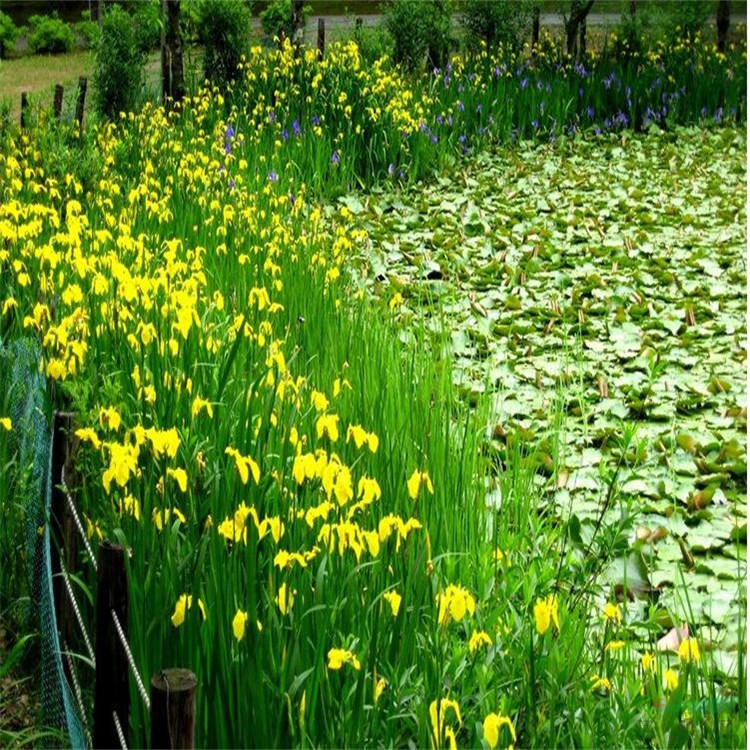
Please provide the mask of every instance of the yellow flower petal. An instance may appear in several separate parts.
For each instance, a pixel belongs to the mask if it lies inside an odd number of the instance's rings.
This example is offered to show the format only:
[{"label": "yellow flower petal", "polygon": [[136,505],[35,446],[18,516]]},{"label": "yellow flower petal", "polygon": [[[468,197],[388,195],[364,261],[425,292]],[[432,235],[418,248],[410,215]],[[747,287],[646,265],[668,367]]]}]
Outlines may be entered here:
[{"label": "yellow flower petal", "polygon": [[233,619],[232,624],[233,633],[237,641],[241,641],[244,637],[245,633],[245,628],[248,617],[247,613],[238,609]]}]

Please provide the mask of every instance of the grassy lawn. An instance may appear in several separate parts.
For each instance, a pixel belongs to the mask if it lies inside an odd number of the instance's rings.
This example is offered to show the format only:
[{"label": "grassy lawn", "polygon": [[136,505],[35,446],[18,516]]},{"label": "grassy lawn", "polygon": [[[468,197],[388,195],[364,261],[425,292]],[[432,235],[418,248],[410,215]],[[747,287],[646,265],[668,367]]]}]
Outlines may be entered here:
[{"label": "grassy lawn", "polygon": [[[62,84],[65,90],[63,111],[64,116],[74,111],[78,81],[81,76],[88,78],[89,84],[86,106],[88,112],[92,101],[92,82],[94,61],[91,51],[78,50],[70,53],[57,55],[27,55],[13,59],[0,61],[0,112],[9,107],[11,119],[16,120],[20,115],[21,94],[25,91],[29,93],[33,109],[52,106],[55,84]],[[144,70],[144,87],[147,97],[157,97],[160,89],[160,58],[158,50],[148,55]],[[193,70],[199,70],[200,57],[193,49],[187,49],[185,58],[186,76],[190,77]]]},{"label": "grassy lawn", "polygon": [[75,89],[80,76],[90,77],[92,70],[92,58],[88,51],[77,51],[68,54],[56,55],[31,55],[0,62],[0,99],[3,103],[3,108],[10,106],[11,116],[15,119],[20,115],[20,101],[22,92],[26,91],[30,93],[34,101],[43,102],[46,98],[51,106],[55,84],[62,84],[66,89],[65,105],[72,107],[75,96]]}]

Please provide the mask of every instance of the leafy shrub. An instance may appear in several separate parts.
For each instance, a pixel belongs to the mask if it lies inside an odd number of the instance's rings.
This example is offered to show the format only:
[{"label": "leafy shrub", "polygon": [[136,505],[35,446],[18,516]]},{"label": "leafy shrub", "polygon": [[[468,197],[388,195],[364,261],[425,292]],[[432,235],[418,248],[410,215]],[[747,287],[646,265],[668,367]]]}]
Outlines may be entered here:
[{"label": "leafy shrub", "polygon": [[202,0],[198,10],[198,32],[200,41],[204,44],[204,77],[214,83],[225,85],[235,79],[241,59],[247,48],[249,36],[251,17],[248,5],[243,0]]},{"label": "leafy shrub", "polygon": [[81,15],[83,19],[75,24],[75,30],[84,40],[87,48],[95,48],[99,35],[100,30],[98,22],[92,20],[90,10],[84,10]]},{"label": "leafy shrub", "polygon": [[450,31],[453,6],[452,0],[433,0],[424,6],[424,32],[426,36],[427,48],[427,69],[442,68],[447,63],[451,48],[455,43]]},{"label": "leafy shrub", "polygon": [[[294,33],[293,22],[293,9],[292,0],[273,0],[260,14],[260,20],[264,33],[270,37],[275,37],[280,38],[282,34],[287,38],[291,39]],[[305,6],[304,13],[307,14],[308,8]]]},{"label": "leafy shrub", "polygon": [[162,18],[160,0],[149,0],[145,2],[138,3],[137,8],[133,16],[138,46],[142,51],[147,52],[159,46],[161,40]]},{"label": "leafy shrub", "polygon": [[533,2],[514,2],[510,0],[466,0],[461,5],[461,21],[466,33],[466,41],[469,49],[476,50],[483,41],[491,48],[501,45],[516,52],[521,49],[526,38],[530,33],[535,6]]},{"label": "leafy shrub", "polygon": [[681,3],[668,3],[662,4],[662,27],[666,38],[670,41],[686,37],[694,37],[696,33],[703,29],[711,13],[714,4],[706,0],[694,0],[693,2]]},{"label": "leafy shrub", "polygon": [[623,14],[621,21],[614,33],[613,52],[617,59],[626,62],[633,57],[641,54],[643,50],[648,44],[649,31],[652,27],[652,17],[646,6],[633,15],[628,11]]},{"label": "leafy shrub", "polygon": [[390,58],[393,54],[394,40],[388,29],[385,25],[380,24],[376,26],[362,26],[356,29],[354,34],[354,38],[358,46],[362,59],[368,63],[372,63],[385,56]]},{"label": "leafy shrub", "polygon": [[395,0],[387,7],[386,18],[387,28],[394,41],[393,56],[394,62],[401,65],[410,70],[415,70],[422,62],[426,53],[427,46],[425,37],[422,11],[423,5],[419,0]]},{"label": "leafy shrub", "polygon": [[428,67],[441,66],[446,62],[452,42],[450,34],[450,16],[452,3],[448,0],[393,0],[386,11],[386,23],[388,31],[393,39],[393,60],[408,70],[415,70],[423,64],[425,56],[429,56]]},{"label": "leafy shrub", "polygon": [[0,11],[0,58],[5,56],[15,48],[15,40],[19,32],[12,20],[8,15]]},{"label": "leafy shrub", "polygon": [[104,116],[111,119],[120,113],[130,111],[136,108],[141,94],[142,73],[145,61],[144,56],[138,45],[138,41],[133,20],[130,15],[118,6],[113,5],[104,16],[100,35],[96,47],[94,78],[97,110]]},{"label": "leafy shrub", "polygon": [[28,44],[32,51],[36,53],[58,53],[69,52],[75,47],[75,38],[72,28],[60,18],[56,12],[49,16],[32,15],[28,20],[29,28]]}]

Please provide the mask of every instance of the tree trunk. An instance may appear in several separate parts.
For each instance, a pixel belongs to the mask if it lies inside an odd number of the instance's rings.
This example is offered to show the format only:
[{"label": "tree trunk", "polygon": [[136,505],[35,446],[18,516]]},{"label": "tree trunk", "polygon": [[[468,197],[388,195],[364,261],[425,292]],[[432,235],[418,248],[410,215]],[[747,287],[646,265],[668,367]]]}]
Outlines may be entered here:
[{"label": "tree trunk", "polygon": [[630,16],[634,19],[636,15],[637,5],[637,1],[635,0],[630,0]]},{"label": "tree trunk", "polygon": [[[436,29],[429,37],[427,48],[427,59],[426,68],[429,73],[436,69],[442,69],[447,62],[448,51],[445,47],[444,40],[441,35]],[[434,11],[434,17],[439,19],[445,15],[444,0],[431,0],[436,7]]]},{"label": "tree trunk", "polygon": [[299,48],[303,41],[304,27],[303,4],[303,0],[292,0],[292,43]]},{"label": "tree trunk", "polygon": [[185,95],[184,77],[183,54],[180,22],[181,14],[181,5],[180,0],[167,0],[168,17],[167,34],[167,45],[169,49],[171,86],[171,96],[175,103],[181,102]]},{"label": "tree trunk", "polygon": [[587,25],[586,20],[587,19],[583,18],[580,24],[579,29],[579,36],[578,53],[581,59],[585,56],[586,52],[586,37]]},{"label": "tree trunk", "polygon": [[104,0],[98,0],[97,5],[97,19],[100,26],[103,22],[104,10]]},{"label": "tree trunk", "polygon": [[719,0],[717,7],[717,15],[716,19],[717,29],[717,47],[719,51],[723,53],[726,47],[730,22],[730,11],[729,0]]},{"label": "tree trunk", "polygon": [[160,44],[161,62],[162,84],[162,103],[166,105],[171,92],[171,83],[169,53],[166,40],[166,33],[168,12],[167,7],[167,0],[161,0],[161,15]]},{"label": "tree trunk", "polygon": [[574,56],[576,51],[576,41],[581,24],[584,22],[595,0],[571,0],[570,11],[570,16],[566,19],[564,24],[566,35],[566,48],[568,56]]},{"label": "tree trunk", "polygon": [[540,24],[540,5],[536,4],[533,10],[532,25],[532,48],[536,46],[539,42]]}]

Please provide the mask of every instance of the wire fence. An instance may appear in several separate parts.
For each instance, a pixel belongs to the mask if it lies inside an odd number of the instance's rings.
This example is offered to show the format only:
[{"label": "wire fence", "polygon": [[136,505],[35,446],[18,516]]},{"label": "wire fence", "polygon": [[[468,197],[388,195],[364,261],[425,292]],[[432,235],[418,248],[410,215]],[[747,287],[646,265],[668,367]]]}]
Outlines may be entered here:
[{"label": "wire fence", "polygon": [[[39,695],[44,726],[61,730],[72,748],[126,747],[130,722],[130,692],[133,684],[150,718],[151,746],[193,747],[196,676],[187,670],[161,670],[151,683],[151,696],[141,675],[128,640],[128,592],[124,549],[103,540],[95,554],[69,484],[75,484],[71,447],[74,441],[74,414],[54,412],[52,423],[47,383],[40,369],[41,352],[38,342],[25,337],[5,345],[0,339],[0,406],[11,418],[15,460],[15,491],[24,510],[25,563],[28,576],[34,630],[39,633]],[[79,596],[86,580],[96,579],[95,609],[87,596]],[[183,701],[187,693],[193,705],[186,720]],[[173,680],[171,673],[180,673],[181,682]],[[94,693],[92,721],[90,693]],[[191,675],[186,683],[183,672]]]},{"label": "wire fence", "polygon": [[[58,552],[60,560],[60,575],[77,624],[92,666],[95,671],[96,665],[95,652],[71,584],[70,575],[63,562],[63,549],[59,547]],[[139,694],[146,708],[150,712],[151,702],[143,680],[139,671],[124,629],[115,610],[109,609],[114,628]],[[86,554],[86,564],[91,565],[94,571],[98,573],[97,561],[85,531],[75,504],[66,481],[64,462],[61,468],[59,488],[64,494],[67,509],[70,513],[79,536],[83,543]],[[87,741],[91,747],[91,733],[87,721],[77,672],[69,653],[67,653],[67,664]],[[127,750],[126,740],[123,722],[127,723],[127,717],[119,717],[117,711],[112,711],[112,720],[117,738],[122,749]]]}]

